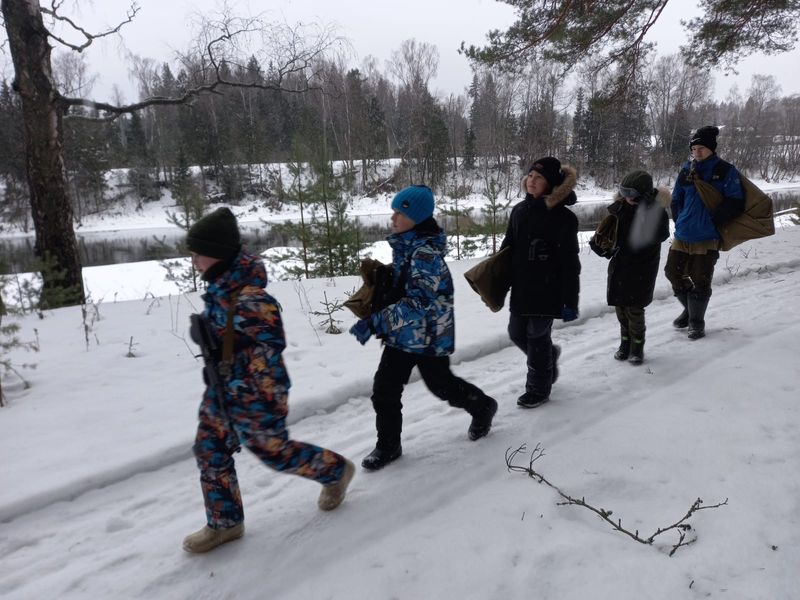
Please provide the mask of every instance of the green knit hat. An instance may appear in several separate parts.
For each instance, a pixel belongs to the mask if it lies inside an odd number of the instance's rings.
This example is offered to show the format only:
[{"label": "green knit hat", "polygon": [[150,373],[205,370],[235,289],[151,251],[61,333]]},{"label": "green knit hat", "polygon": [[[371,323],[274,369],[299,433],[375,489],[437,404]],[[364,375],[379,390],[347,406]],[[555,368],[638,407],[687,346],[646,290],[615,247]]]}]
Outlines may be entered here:
[{"label": "green knit hat", "polygon": [[621,196],[631,198],[652,196],[654,191],[652,175],[642,170],[636,170],[627,174],[623,179],[619,188],[619,192]]},{"label": "green knit hat", "polygon": [[235,216],[228,208],[222,207],[204,216],[192,225],[187,234],[186,243],[190,251],[200,255],[227,260],[236,256],[241,249],[240,234]]}]

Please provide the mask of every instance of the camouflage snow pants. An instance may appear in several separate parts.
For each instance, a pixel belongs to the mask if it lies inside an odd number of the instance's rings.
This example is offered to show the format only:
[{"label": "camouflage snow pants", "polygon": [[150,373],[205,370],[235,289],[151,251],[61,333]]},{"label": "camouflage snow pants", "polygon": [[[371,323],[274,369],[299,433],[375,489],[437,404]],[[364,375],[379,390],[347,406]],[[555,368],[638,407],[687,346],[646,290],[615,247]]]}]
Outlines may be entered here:
[{"label": "camouflage snow pants", "polygon": [[[297,475],[325,484],[337,481],[344,474],[345,458],[330,450],[306,443],[290,440],[283,416],[276,416],[274,410],[276,404],[286,406],[286,393],[257,398],[244,403],[233,402],[226,405],[230,421],[243,445],[272,469]],[[244,520],[243,506],[234,463],[229,425],[221,416],[213,391],[207,390],[200,407],[198,428],[193,448],[199,469],[208,525],[212,528],[228,528],[236,525]]]}]

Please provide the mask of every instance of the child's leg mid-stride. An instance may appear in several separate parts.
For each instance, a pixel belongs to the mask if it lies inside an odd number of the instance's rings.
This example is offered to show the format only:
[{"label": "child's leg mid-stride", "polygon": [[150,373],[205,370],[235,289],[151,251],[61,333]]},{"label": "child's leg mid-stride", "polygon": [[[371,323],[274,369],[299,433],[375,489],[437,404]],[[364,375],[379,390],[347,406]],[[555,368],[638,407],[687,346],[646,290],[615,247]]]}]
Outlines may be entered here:
[{"label": "child's leg mid-stride", "polygon": [[468,431],[469,438],[474,441],[488,434],[497,406],[496,402],[472,384],[454,375],[449,366],[449,356],[427,356],[405,352],[388,346],[384,349],[374,381],[372,400],[376,415],[376,426],[378,437],[375,449],[361,462],[364,469],[375,470],[382,468],[402,455],[401,435],[402,429],[402,393],[414,366],[418,367],[423,380],[432,393],[452,406],[465,409],[473,418]]},{"label": "child's leg mid-stride", "polygon": [[518,400],[518,406],[531,409],[548,401],[554,379],[555,362],[559,353],[554,351],[551,336],[553,319],[548,317],[521,317],[511,313],[508,330],[511,341],[527,355],[527,374],[524,394]]},{"label": "child's leg mid-stride", "polygon": [[620,323],[621,335],[620,347],[613,357],[618,360],[627,360],[633,364],[642,364],[644,356],[643,351],[645,339],[645,308],[641,307],[621,306],[615,306],[615,312]]},{"label": "child's leg mid-stride", "polygon": [[386,346],[383,351],[373,384],[372,404],[376,414],[377,441],[375,449],[362,460],[362,467],[368,470],[379,470],[402,455],[401,437],[402,427],[402,403],[401,399],[404,387],[407,383],[415,363],[414,355]]},{"label": "child's leg mid-stride", "polygon": [[497,404],[495,400],[484,393],[481,389],[469,382],[456,376],[451,370],[449,356],[419,356],[416,361],[422,378],[429,390],[437,397],[448,402],[452,407],[465,409],[473,418],[468,430],[468,437],[474,441],[488,434],[495,414],[497,410]]},{"label": "child's leg mid-stride", "polygon": [[[319,501],[320,508],[324,510],[335,508],[343,500],[347,485],[352,477],[352,467],[344,457],[330,450],[306,443],[290,440],[283,417],[276,417],[267,409],[276,399],[268,398],[230,407],[230,420],[243,444],[267,465],[275,470],[295,474],[318,482],[324,485]],[[244,516],[242,502],[231,448],[229,426],[222,419],[215,401],[207,398],[202,404],[194,451],[200,472],[201,486],[206,507],[207,527],[186,538],[183,548],[191,552],[203,552],[242,536]]]},{"label": "child's leg mid-stride", "polygon": [[619,306],[615,306],[615,312],[620,325],[620,344],[613,357],[617,360],[623,361],[628,359],[630,354],[630,334],[629,330],[628,317],[626,313],[625,307]]}]

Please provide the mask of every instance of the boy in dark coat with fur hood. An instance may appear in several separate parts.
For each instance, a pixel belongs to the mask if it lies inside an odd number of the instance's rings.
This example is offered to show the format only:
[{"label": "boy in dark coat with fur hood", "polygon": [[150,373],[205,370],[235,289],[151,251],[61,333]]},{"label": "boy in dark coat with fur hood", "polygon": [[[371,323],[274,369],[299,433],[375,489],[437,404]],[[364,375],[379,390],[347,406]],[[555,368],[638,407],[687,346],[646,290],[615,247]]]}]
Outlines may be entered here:
[{"label": "boy in dark coat with fur hood", "polygon": [[518,400],[518,406],[531,409],[548,401],[552,385],[558,377],[557,362],[561,348],[552,344],[551,334],[553,319],[560,318],[566,322],[577,319],[578,313],[580,267],[577,217],[566,207],[577,202],[574,190],[577,180],[576,171],[553,157],[543,157],[532,164],[523,182],[527,197],[512,209],[506,234],[501,248],[511,247],[511,285],[509,333],[511,340],[526,354],[528,367],[525,392]]},{"label": "boy in dark coat with fur hood", "polygon": [[[645,339],[645,307],[651,303],[660,260],[661,243],[669,237],[669,218],[663,204],[670,201],[669,191],[654,189],[652,177],[646,171],[636,170],[624,177],[612,204],[608,208],[609,216],[600,225],[597,232],[589,242],[590,248],[600,256],[609,259],[607,287],[607,301],[609,306],[614,306],[621,330],[620,346],[613,357],[618,360],[627,360],[632,364],[642,364],[644,356],[643,351]],[[611,235],[603,235],[603,229],[612,229]]]}]

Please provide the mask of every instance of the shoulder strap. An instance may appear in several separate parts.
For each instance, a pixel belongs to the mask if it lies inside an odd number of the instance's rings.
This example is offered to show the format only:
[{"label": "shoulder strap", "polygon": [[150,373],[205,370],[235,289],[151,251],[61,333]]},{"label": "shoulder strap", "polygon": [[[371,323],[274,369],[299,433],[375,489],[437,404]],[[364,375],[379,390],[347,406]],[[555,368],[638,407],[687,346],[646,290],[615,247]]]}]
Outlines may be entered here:
[{"label": "shoulder strap", "polygon": [[238,289],[231,294],[226,320],[226,326],[223,339],[223,343],[222,360],[220,365],[220,369],[226,377],[229,374],[232,361],[234,345],[233,326],[233,319],[236,308],[236,304],[238,297]]}]

